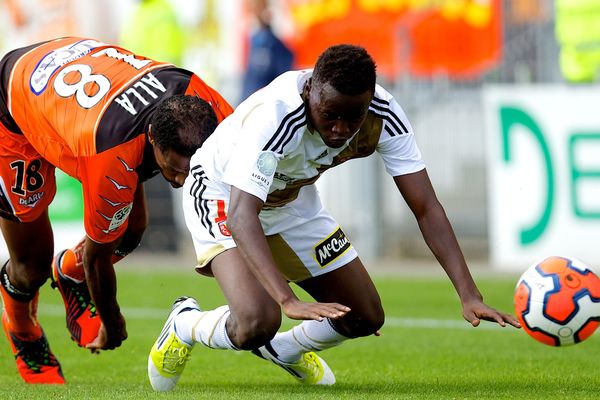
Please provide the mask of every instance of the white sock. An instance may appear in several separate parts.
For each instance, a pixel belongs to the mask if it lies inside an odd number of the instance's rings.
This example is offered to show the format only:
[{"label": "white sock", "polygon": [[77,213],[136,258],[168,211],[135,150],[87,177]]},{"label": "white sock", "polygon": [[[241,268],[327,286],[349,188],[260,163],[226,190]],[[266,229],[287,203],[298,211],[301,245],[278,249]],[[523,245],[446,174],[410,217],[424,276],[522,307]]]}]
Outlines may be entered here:
[{"label": "white sock", "polygon": [[[226,322],[230,314],[229,307],[225,305],[210,311],[206,311],[200,312],[192,318],[188,318],[188,323],[191,323],[191,329],[186,330],[190,335],[194,342],[199,342],[208,347],[216,349],[227,349],[238,350],[232,343],[226,331]],[[179,337],[183,340],[185,338]]]},{"label": "white sock", "polygon": [[286,363],[293,363],[299,360],[303,353],[314,351],[319,351],[339,345],[348,338],[338,333],[333,327],[329,319],[324,319],[323,321],[309,320],[304,321],[286,332],[277,333],[270,343],[271,346],[277,355],[277,358]]},{"label": "white sock", "polygon": [[201,316],[202,312],[198,310],[188,310],[180,313],[175,316],[174,324],[175,326],[175,331],[180,340],[181,340],[189,345],[193,345],[195,342],[193,338],[192,333],[193,328]]}]

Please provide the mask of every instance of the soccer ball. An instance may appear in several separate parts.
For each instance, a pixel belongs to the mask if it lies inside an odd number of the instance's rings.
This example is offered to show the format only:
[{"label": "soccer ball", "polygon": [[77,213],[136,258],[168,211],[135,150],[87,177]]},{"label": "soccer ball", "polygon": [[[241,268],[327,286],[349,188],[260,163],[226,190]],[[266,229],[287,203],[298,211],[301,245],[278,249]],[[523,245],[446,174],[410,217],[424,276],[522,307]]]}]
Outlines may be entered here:
[{"label": "soccer ball", "polygon": [[533,338],[545,344],[553,346],[564,346],[578,343],[589,337],[596,329],[600,322],[600,278],[583,263],[576,259],[556,256],[552,256],[535,263],[526,270],[518,281],[514,297],[515,312],[524,330]]}]

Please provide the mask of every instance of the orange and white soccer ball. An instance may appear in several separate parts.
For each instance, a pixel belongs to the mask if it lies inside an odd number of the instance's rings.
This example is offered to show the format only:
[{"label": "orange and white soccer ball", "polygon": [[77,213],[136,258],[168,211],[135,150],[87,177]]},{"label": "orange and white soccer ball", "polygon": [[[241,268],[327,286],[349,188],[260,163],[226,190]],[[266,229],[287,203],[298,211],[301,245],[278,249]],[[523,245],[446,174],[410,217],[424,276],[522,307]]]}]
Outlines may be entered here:
[{"label": "orange and white soccer ball", "polygon": [[545,344],[553,346],[564,346],[578,343],[589,337],[596,329],[600,322],[600,278],[588,267],[578,259],[556,256],[552,256],[535,263],[526,270],[518,281],[514,297],[515,312],[524,330],[533,338]]}]

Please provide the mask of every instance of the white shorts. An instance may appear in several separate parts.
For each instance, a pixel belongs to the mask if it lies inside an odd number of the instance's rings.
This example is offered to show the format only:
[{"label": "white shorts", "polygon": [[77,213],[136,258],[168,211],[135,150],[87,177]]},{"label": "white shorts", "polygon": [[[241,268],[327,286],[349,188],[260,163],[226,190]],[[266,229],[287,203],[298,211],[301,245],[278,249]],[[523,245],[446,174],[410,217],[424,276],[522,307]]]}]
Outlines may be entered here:
[{"label": "white shorts", "polygon": [[[301,189],[297,199],[284,206],[268,209],[263,209],[259,215],[261,223],[274,258],[280,270],[287,279],[295,282],[320,275],[344,266],[357,257],[357,252],[334,219],[322,205],[315,185],[308,185]],[[214,257],[226,250],[237,246],[226,227],[226,218],[230,194],[229,186],[197,176],[194,180],[189,175],[183,188],[183,207],[186,224],[191,234],[198,261],[198,270],[209,264]]]}]

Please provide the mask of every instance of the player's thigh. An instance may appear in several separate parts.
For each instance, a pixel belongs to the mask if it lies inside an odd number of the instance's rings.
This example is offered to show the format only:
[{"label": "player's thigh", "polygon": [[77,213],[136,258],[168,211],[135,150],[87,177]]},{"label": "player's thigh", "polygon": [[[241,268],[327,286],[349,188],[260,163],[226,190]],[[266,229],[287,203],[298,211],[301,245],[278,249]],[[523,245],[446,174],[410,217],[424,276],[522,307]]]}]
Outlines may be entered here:
[{"label": "player's thigh", "polygon": [[219,253],[211,262],[210,267],[225,297],[230,308],[231,314],[237,324],[244,330],[265,330],[275,332],[281,324],[281,311],[278,305],[267,292],[262,285],[250,270],[237,247]]},{"label": "player's thigh", "polygon": [[296,200],[282,207],[271,209],[262,210],[260,214],[261,222],[274,258],[280,270],[287,279],[292,282],[299,282],[314,277],[326,274],[348,264],[358,256],[354,247],[337,222],[322,205],[315,187],[311,185],[302,188]]},{"label": "player's thigh", "polygon": [[319,302],[335,302],[343,304],[353,309],[345,317],[333,322],[339,332],[351,337],[368,335],[376,331],[383,323],[384,315],[379,296],[373,282],[359,258],[355,249],[337,222],[322,205],[315,190],[309,187],[306,191],[301,191],[296,201],[277,210],[261,212],[261,221],[268,235],[267,239],[279,268],[287,279],[296,282]]},{"label": "player's thigh", "polygon": [[34,222],[45,212],[52,201],[56,192],[56,187],[54,171],[55,167],[45,160],[31,145],[24,136],[10,132],[0,123],[0,176],[2,180],[0,187],[0,216],[9,220],[24,222]]},{"label": "player's thigh", "polygon": [[373,282],[364,266],[358,257],[346,265],[325,274],[310,278],[296,283],[319,302],[336,302],[347,306],[351,308],[350,316],[355,318],[368,319],[371,323],[376,325],[379,321],[383,319],[383,310],[380,297]]}]

